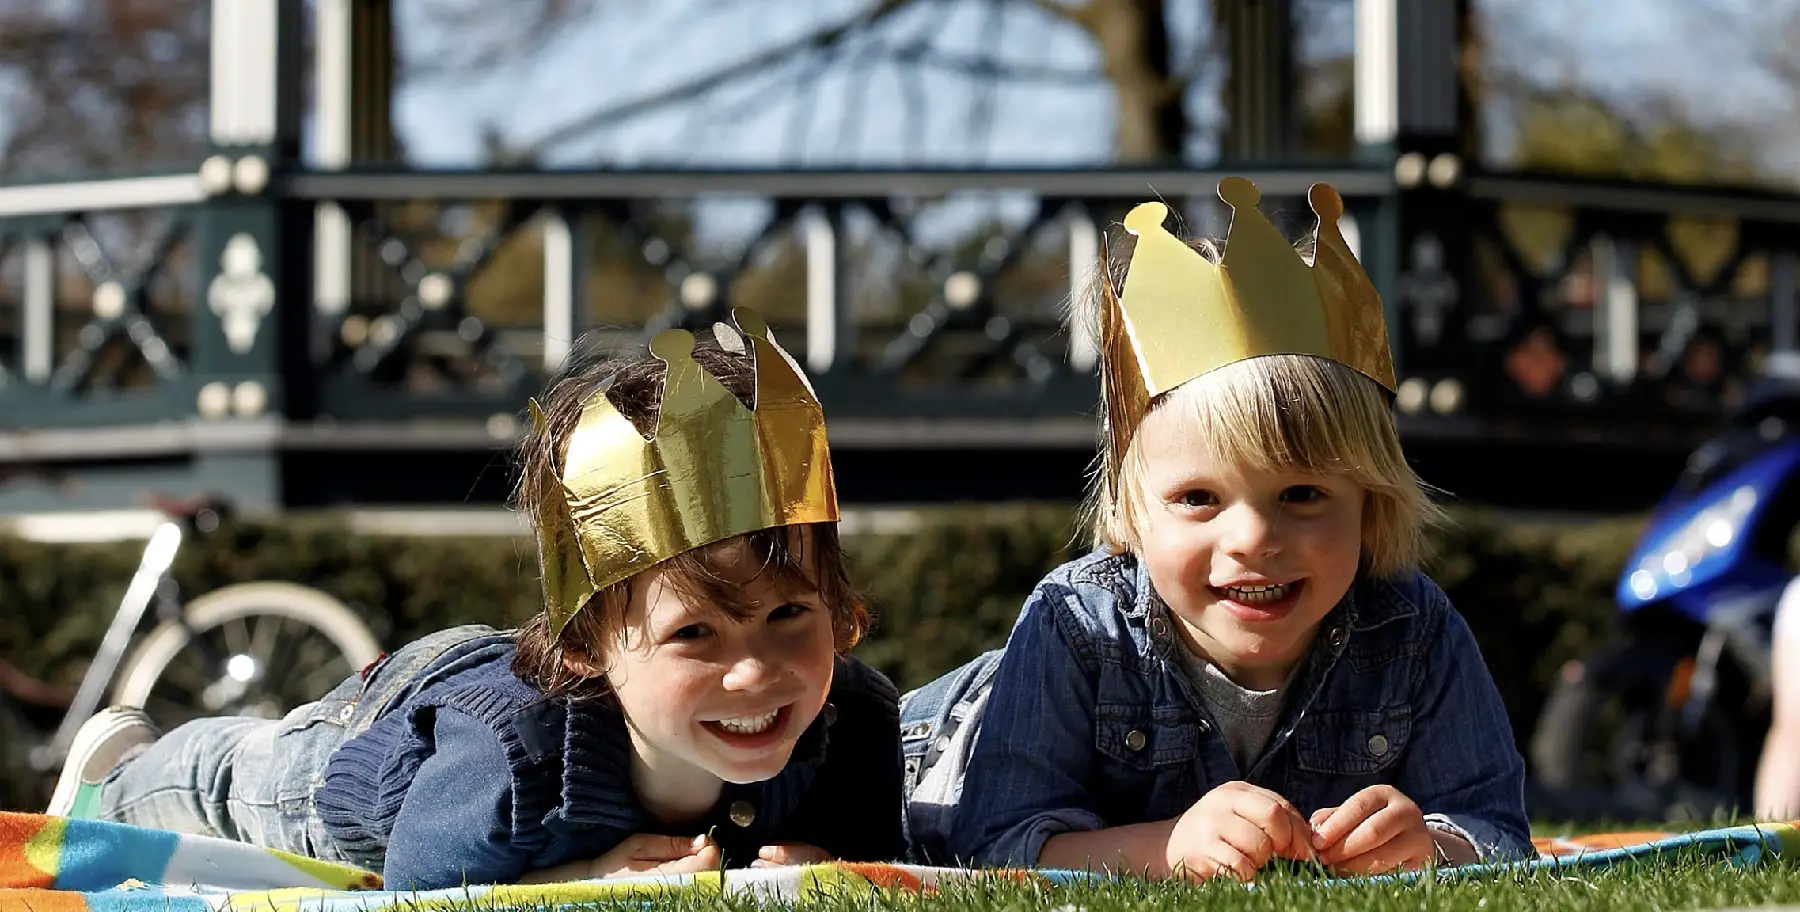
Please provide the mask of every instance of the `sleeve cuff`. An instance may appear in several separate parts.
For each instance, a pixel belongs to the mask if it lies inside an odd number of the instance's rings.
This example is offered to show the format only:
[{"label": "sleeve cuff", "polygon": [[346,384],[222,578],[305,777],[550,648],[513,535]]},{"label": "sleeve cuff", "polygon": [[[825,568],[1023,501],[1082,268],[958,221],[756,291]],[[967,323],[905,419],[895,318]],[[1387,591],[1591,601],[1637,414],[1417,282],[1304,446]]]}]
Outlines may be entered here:
[{"label": "sleeve cuff", "polygon": [[1065,809],[1038,814],[1008,830],[986,850],[976,854],[979,865],[986,867],[1037,867],[1046,841],[1052,836],[1067,832],[1085,832],[1104,828],[1106,824],[1098,815],[1088,811]]},{"label": "sleeve cuff", "polygon": [[1530,844],[1490,824],[1475,818],[1443,814],[1426,814],[1424,819],[1428,829],[1460,837],[1473,847],[1480,863],[1489,863],[1528,859],[1535,855],[1535,851]]}]

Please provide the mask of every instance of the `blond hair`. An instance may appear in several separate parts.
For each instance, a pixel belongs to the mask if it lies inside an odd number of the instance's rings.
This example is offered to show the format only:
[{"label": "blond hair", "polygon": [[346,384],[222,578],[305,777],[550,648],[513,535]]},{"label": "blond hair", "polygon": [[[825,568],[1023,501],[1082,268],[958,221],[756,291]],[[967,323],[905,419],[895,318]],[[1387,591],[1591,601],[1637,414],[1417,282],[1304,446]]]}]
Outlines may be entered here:
[{"label": "blond hair", "polygon": [[[1113,553],[1136,552],[1147,498],[1145,457],[1138,443],[1137,426],[1153,412],[1175,409],[1215,464],[1248,470],[1337,475],[1350,479],[1368,492],[1363,511],[1362,557],[1369,574],[1387,578],[1415,568],[1421,559],[1425,529],[1442,516],[1403,455],[1387,391],[1371,379],[1338,362],[1310,355],[1282,354],[1250,358],[1213,370],[1145,403],[1134,424],[1132,401],[1144,399],[1133,352],[1108,289],[1122,287],[1127,261],[1105,255],[1101,275],[1075,303],[1071,318],[1085,321],[1101,348],[1103,452],[1093,473],[1085,511],[1096,543]],[[1223,245],[1209,238],[1189,243],[1215,263]]]}]

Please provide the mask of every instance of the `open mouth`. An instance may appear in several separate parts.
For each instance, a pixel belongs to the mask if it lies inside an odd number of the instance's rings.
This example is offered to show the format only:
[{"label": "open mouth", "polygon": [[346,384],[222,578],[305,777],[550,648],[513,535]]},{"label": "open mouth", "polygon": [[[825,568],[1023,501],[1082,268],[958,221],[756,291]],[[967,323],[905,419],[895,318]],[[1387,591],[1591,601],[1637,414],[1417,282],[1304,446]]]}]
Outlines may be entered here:
[{"label": "open mouth", "polygon": [[1254,586],[1244,586],[1220,587],[1217,591],[1226,598],[1248,605],[1264,605],[1278,603],[1286,599],[1298,587],[1297,583]]},{"label": "open mouth", "polygon": [[1212,587],[1212,591],[1223,608],[1242,622],[1265,622],[1278,620],[1288,615],[1296,605],[1304,584],[1304,580],[1287,583]]},{"label": "open mouth", "polygon": [[759,714],[702,721],[701,725],[717,738],[732,746],[751,748],[759,747],[779,741],[786,729],[792,710],[792,703],[775,710]]}]

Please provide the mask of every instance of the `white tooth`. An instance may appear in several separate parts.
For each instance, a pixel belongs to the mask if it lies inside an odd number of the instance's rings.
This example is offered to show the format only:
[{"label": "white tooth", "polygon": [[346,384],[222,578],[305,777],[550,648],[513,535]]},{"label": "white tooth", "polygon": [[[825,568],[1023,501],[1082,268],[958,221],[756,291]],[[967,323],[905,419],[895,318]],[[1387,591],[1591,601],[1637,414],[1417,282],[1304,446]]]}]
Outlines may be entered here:
[{"label": "white tooth", "polygon": [[1226,591],[1239,600],[1255,603],[1278,601],[1286,595],[1291,587],[1287,584],[1270,585],[1247,587],[1227,587]]},{"label": "white tooth", "polygon": [[753,717],[742,717],[717,720],[717,725],[735,733],[750,734],[756,734],[767,730],[774,723],[779,711]]}]

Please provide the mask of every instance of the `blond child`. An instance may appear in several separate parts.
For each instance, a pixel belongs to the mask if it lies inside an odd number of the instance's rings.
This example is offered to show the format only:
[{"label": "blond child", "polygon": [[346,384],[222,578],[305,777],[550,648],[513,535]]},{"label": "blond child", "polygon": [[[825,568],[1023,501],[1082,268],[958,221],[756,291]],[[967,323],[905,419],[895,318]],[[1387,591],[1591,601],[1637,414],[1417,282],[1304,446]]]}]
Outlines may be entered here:
[{"label": "blond child", "polygon": [[1314,186],[1310,199],[1321,220],[1310,264],[1258,213],[1255,186],[1234,177],[1219,186],[1235,214],[1227,242],[1186,244],[1165,232],[1162,204],[1140,205],[1125,221],[1137,240],[1128,265],[1107,263],[1085,308],[1100,346],[1106,436],[1091,503],[1097,550],[1052,572],[1028,599],[1005,647],[903,699],[902,724],[908,759],[910,835],[916,855],[930,861],[1116,870],[1153,876],[1251,878],[1274,857],[1320,862],[1339,873],[1369,873],[1528,854],[1521,762],[1504,709],[1469,630],[1440,589],[1417,570],[1422,529],[1434,511],[1401,451],[1390,409],[1394,378],[1379,298],[1336,229],[1343,203],[1329,186]]}]

